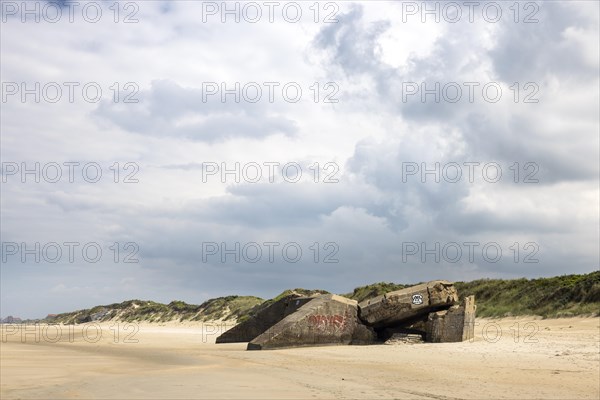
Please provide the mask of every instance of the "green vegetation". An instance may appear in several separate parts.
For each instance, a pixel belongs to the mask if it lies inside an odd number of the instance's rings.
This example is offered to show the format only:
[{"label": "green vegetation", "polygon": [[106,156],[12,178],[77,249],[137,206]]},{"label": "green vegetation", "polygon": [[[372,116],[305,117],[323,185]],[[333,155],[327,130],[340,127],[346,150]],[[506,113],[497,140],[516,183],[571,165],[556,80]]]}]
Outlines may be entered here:
[{"label": "green vegetation", "polygon": [[298,288],[292,290],[290,289],[284,291],[277,296],[272,299],[267,300],[260,303],[256,305],[247,312],[243,314],[238,318],[238,322],[242,322],[264,309],[273,303],[293,293],[297,293],[306,296],[311,296],[317,294],[328,294],[329,292],[322,290],[313,290]]},{"label": "green vegetation", "polygon": [[381,282],[373,284],[356,288],[354,290],[352,293],[345,294],[342,296],[361,302],[367,299],[382,295],[389,292],[403,289],[412,285],[408,285],[389,283]]},{"label": "green vegetation", "polygon": [[274,298],[270,300],[267,301],[272,302],[274,302],[279,300],[293,293],[297,293],[304,296],[311,296],[317,294],[329,294],[329,292],[324,290],[317,289],[313,290],[300,288],[295,288],[297,289],[289,290],[289,289],[284,291]]},{"label": "green vegetation", "polygon": [[597,271],[589,274],[579,275],[567,275],[551,278],[504,280],[492,279],[478,280],[470,282],[455,282],[456,287],[461,297],[471,295],[475,295],[477,307],[477,315],[481,317],[497,317],[515,315],[538,315],[549,318],[554,317],[564,317],[580,315],[600,315],[600,272]]},{"label": "green vegetation", "polygon": [[194,320],[199,320],[203,321],[224,319],[225,320],[237,319],[246,314],[254,307],[264,302],[264,300],[260,298],[252,296],[229,296],[209,300],[203,303],[200,307],[201,314]]},{"label": "green vegetation", "polygon": [[188,304],[182,301],[176,301],[166,304],[151,301],[135,300],[129,300],[122,303],[100,306],[68,313],[59,314],[51,321],[55,323],[72,324],[85,322],[98,321],[118,320],[128,322],[165,322],[173,320],[184,321],[188,320],[205,321],[222,319],[227,320],[236,319],[248,313],[251,309],[265,300],[252,296],[229,296],[209,300],[200,305]]},{"label": "green vegetation", "polygon": [[[456,282],[455,285],[461,298],[470,295],[476,295],[477,317],[495,317],[525,315],[539,315],[545,317],[562,317],[582,315],[600,315],[600,270],[589,274],[577,275],[567,275],[549,278],[504,280],[496,279],[485,279],[468,282]],[[242,322],[274,302],[294,292],[307,296],[327,292],[323,290],[298,289],[284,291],[273,299],[267,300],[252,296],[230,296],[211,299],[199,305],[188,304],[182,301],[172,301],[168,305],[151,301],[133,300],[66,313],[60,314],[50,322],[57,323],[72,324],[84,322],[116,320],[132,322],[195,321],[234,320]],[[403,289],[411,285],[381,282],[357,288],[352,292],[342,295],[360,302],[392,291]]]},{"label": "green vegetation", "polygon": [[[548,318],[555,317],[564,317],[582,315],[600,315],[600,270],[589,274],[577,275],[567,275],[551,278],[502,280],[498,279],[486,279],[469,282],[454,282],[460,297],[475,295],[478,317],[496,317],[526,315],[537,315]],[[358,301],[362,301],[392,291],[399,290],[412,285],[407,285],[381,282],[357,288],[351,293],[343,295]]]}]

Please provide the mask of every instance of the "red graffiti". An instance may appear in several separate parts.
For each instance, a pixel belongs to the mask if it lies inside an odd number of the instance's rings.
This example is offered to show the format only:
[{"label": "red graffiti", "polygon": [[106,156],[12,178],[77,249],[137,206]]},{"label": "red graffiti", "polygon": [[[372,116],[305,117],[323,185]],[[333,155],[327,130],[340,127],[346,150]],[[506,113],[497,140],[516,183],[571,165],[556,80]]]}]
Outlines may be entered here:
[{"label": "red graffiti", "polygon": [[344,330],[347,325],[347,317],[344,315],[311,315],[307,318],[310,325],[319,330],[324,330],[333,329],[335,332]]}]

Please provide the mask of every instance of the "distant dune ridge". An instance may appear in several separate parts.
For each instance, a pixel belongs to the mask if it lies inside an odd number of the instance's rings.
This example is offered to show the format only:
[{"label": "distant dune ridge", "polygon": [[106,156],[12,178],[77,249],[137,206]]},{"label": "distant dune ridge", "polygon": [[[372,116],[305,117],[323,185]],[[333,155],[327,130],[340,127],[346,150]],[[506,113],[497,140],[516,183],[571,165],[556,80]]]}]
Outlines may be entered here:
[{"label": "distant dune ridge", "polygon": [[[478,304],[477,313],[478,317],[494,317],[528,315],[539,315],[545,317],[564,317],[584,315],[600,316],[600,270],[588,274],[576,275],[567,275],[549,278],[504,280],[496,279],[488,279],[454,283],[461,296],[475,295]],[[234,323],[243,321],[273,302],[293,292],[304,294],[321,293],[329,293],[324,290],[293,289],[285,291],[273,299],[267,300],[252,296],[230,296],[211,299],[199,305],[188,304],[182,301],[173,301],[167,304],[141,300],[134,300],[49,316],[43,322],[74,324],[95,321],[118,321],[155,323],[174,321],[224,321]],[[343,296],[359,302],[388,292],[405,288],[411,285],[381,282],[357,288]]]}]

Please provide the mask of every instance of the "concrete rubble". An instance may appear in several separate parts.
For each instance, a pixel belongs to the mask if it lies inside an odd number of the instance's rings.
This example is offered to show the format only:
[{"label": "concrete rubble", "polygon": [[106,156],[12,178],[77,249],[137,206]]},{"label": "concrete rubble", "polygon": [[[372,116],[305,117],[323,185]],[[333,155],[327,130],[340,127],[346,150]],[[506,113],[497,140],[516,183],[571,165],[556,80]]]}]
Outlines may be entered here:
[{"label": "concrete rubble", "polygon": [[426,325],[426,337],[428,342],[438,343],[443,342],[458,342],[472,340],[474,336],[475,313],[476,309],[474,296],[464,297],[462,305],[454,305],[446,310],[430,313]]},{"label": "concrete rubble", "polygon": [[426,283],[410,287],[402,290],[390,292],[372,299],[366,300],[360,303],[360,316],[363,321],[372,326],[377,327],[390,326],[397,323],[422,314],[426,314],[437,309],[447,308],[458,301],[458,295],[452,283],[445,281],[433,281]]},{"label": "concrete rubble", "polygon": [[358,317],[358,305],[357,301],[331,294],[316,297],[251,341],[248,345],[248,350],[267,349],[302,346],[364,344],[373,343],[376,337],[374,331],[362,324]]},{"label": "concrete rubble", "polygon": [[384,342],[385,345],[410,344],[414,344],[423,343],[423,339],[422,335],[418,334],[395,333],[389,339]]},{"label": "concrete rubble", "polygon": [[313,298],[296,293],[292,293],[272,303],[261,309],[254,315],[225,332],[216,339],[216,343],[225,343],[248,342],[264,332],[290,314],[294,312],[303,305],[312,300]]},{"label": "concrete rubble", "polygon": [[273,349],[289,347],[386,343],[457,342],[473,339],[476,307],[474,296],[465,297],[459,304],[459,297],[453,283],[438,280],[425,283],[392,292],[366,300],[360,303],[344,297],[330,294],[320,294],[308,297],[294,293],[270,304],[245,321],[237,325],[217,338],[217,343],[248,342],[247,350]]}]

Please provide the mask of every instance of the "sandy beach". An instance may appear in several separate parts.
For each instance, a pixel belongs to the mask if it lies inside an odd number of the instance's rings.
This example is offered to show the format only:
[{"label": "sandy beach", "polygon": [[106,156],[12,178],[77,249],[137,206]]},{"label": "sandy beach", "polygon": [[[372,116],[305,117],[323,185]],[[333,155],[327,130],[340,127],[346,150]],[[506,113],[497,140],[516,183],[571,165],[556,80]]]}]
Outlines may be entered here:
[{"label": "sandy beach", "polygon": [[1,358],[1,399],[64,399],[91,398],[108,399],[249,398],[323,399],[344,398],[383,399],[393,398],[431,399],[600,399],[600,318],[569,318],[563,319],[507,318],[498,320],[477,319],[475,341],[462,343],[353,346],[337,346],[260,351],[245,351],[246,344],[214,344],[215,336],[226,327],[215,324],[166,324],[162,325],[90,324],[75,327],[29,326],[25,332],[14,326],[4,325],[2,329]]}]

